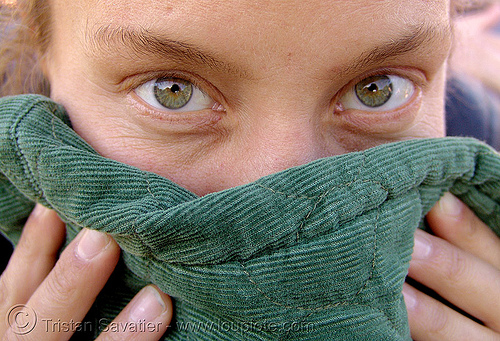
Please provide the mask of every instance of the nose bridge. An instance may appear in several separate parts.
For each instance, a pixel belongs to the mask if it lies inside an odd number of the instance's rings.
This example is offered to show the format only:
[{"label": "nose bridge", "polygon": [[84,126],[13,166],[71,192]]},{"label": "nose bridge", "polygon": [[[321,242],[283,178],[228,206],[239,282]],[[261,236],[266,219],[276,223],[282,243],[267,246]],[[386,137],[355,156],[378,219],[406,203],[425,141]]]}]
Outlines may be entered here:
[{"label": "nose bridge", "polygon": [[282,109],[261,111],[258,115],[258,119],[254,119],[246,126],[244,134],[245,148],[241,156],[249,165],[249,172],[255,172],[251,176],[251,180],[295,166],[307,163],[324,156],[325,152],[322,141],[320,127],[317,121],[317,115],[311,112],[304,112]]}]

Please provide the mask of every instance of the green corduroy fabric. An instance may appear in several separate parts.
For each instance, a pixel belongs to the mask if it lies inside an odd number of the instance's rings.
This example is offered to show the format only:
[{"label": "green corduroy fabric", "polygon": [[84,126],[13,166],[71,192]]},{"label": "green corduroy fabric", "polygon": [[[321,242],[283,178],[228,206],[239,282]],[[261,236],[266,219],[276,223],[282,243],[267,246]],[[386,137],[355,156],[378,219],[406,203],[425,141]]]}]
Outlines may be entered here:
[{"label": "green corduroy fabric", "polygon": [[445,191],[450,190],[468,204],[496,233],[500,235],[500,158],[495,151],[475,140],[454,138],[412,140],[384,145],[364,151],[319,160],[265,177],[249,184],[199,197],[162,177],[100,156],[71,130],[63,108],[41,96],[29,95],[0,99],[0,162],[1,172],[0,221],[3,233],[16,242],[35,201],[57,211],[67,225],[69,242],[83,226],[112,234],[123,250],[122,261],[87,317],[97,325],[112,319],[144,284],[153,283],[175,298],[175,321],[165,338],[177,340],[410,340],[406,311],[401,291],[411,256],[415,229],[424,227],[424,216]]}]

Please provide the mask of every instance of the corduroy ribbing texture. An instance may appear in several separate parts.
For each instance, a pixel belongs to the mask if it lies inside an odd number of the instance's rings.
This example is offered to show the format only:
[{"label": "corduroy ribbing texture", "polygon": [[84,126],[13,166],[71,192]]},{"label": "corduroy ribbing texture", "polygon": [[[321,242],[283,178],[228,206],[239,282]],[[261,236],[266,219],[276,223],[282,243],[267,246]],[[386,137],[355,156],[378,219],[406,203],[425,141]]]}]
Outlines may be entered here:
[{"label": "corduroy ribbing texture", "polygon": [[73,131],[62,107],[41,96],[28,95],[0,99],[0,223],[3,233],[16,242],[35,201],[54,209],[67,224],[69,242],[83,226],[105,232],[114,237],[123,250],[122,261],[87,317],[98,325],[104,319],[111,320],[143,285],[152,282],[175,299],[175,320],[165,338],[173,340],[410,340],[406,311],[401,291],[411,256],[415,228],[424,228],[424,216],[445,191],[451,191],[469,205],[483,221],[500,235],[500,158],[494,150],[475,140],[455,138],[413,140],[384,145],[364,151],[322,159],[268,176],[246,185],[199,197],[162,177],[100,156]]}]

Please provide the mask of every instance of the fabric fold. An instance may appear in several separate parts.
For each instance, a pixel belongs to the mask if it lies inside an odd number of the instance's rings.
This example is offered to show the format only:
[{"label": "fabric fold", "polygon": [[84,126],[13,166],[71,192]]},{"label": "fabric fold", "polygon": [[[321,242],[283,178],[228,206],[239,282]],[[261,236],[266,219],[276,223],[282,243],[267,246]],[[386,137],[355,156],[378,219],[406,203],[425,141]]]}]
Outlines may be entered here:
[{"label": "fabric fold", "polygon": [[[472,208],[481,219],[500,235],[500,158],[494,150],[474,139],[452,138],[413,140],[384,145],[364,151],[322,159],[267,176],[252,183],[199,197],[165,178],[100,156],[72,130],[63,107],[42,96],[26,95],[0,99],[0,224],[3,232],[15,242],[34,203],[39,202],[57,211],[68,227],[70,241],[83,226],[112,234],[123,250],[123,264],[117,270],[109,289],[100,296],[88,319],[110,318],[122,308],[128,297],[146,283],[154,283],[176,299],[176,323],[166,335],[167,339],[221,340],[330,339],[360,340],[373,339],[401,340],[410,339],[406,314],[401,292],[411,255],[415,228],[424,228],[424,216],[445,191],[450,190]],[[113,293],[124,293],[121,300],[113,300]]]}]

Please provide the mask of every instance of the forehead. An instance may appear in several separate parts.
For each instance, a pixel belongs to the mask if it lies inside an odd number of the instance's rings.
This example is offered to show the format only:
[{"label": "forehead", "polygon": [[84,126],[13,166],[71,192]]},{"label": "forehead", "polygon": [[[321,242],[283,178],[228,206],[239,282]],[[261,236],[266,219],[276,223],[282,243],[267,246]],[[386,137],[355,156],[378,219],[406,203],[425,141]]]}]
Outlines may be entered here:
[{"label": "forehead", "polygon": [[447,11],[449,7],[449,0],[348,0],[230,0],[115,0],[111,1],[101,0],[76,0],[68,3],[62,0],[52,0],[61,5],[65,5],[91,11],[95,14],[95,18],[105,17],[133,21],[140,18],[147,18],[151,19],[162,17],[166,18],[189,17],[194,14],[193,20],[197,20],[202,18],[211,19],[215,18],[229,20],[228,23],[241,22],[246,18],[258,19],[259,22],[272,21],[302,22],[302,19],[314,17],[319,20],[335,18],[339,20],[343,17],[348,18],[362,14],[379,17],[391,13],[399,13],[403,15],[407,12],[414,13],[425,11],[425,13]]},{"label": "forehead", "polygon": [[300,39],[306,48],[308,41],[312,44],[324,42],[325,38],[340,44],[347,40],[354,44],[353,35],[363,36],[369,30],[375,32],[387,32],[406,25],[417,25],[423,22],[443,23],[449,20],[449,0],[326,0],[176,0],[115,0],[111,1],[95,0],[78,0],[72,1],[54,0],[56,16],[67,14],[71,19],[71,24],[90,29],[103,24],[138,27],[155,31],[164,30],[174,39],[180,39],[186,36],[205,37],[209,40],[222,34],[227,38],[236,37],[240,42],[251,36],[254,43],[270,42],[274,45],[280,42],[293,42]]},{"label": "forehead", "polygon": [[316,64],[321,65],[344,65],[350,57],[348,51],[355,55],[402,36],[409,35],[425,26],[428,31],[445,32],[449,31],[449,0],[329,0],[176,0],[115,0],[111,1],[95,0],[78,0],[72,1],[54,0],[54,13],[57,18],[55,31],[66,40],[79,41],[83,50],[89,50],[89,46],[98,32],[105,28],[145,31],[157,37],[186,43],[196,47],[232,64],[238,64],[243,69],[260,69],[262,77],[284,67]]}]

